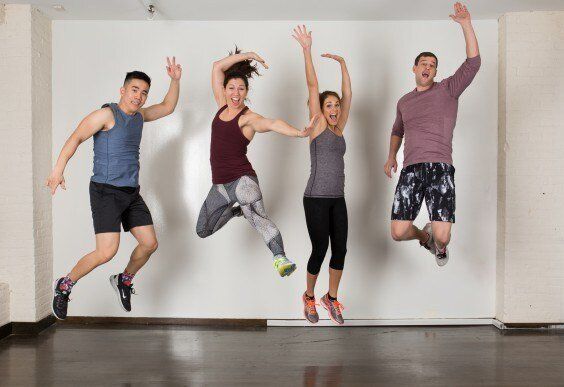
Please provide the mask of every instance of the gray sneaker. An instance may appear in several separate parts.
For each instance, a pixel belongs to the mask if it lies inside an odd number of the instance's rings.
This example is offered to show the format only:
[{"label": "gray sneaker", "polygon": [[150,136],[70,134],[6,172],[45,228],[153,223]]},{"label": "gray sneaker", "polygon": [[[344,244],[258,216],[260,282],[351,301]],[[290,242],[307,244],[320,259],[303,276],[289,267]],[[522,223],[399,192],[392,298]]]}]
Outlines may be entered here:
[{"label": "gray sneaker", "polygon": [[428,240],[424,243],[420,242],[420,246],[422,246],[426,248],[431,254],[436,255],[436,248],[433,237],[431,223],[428,223],[424,226],[423,231],[427,233],[429,236]]},{"label": "gray sneaker", "polygon": [[333,300],[333,301],[329,299],[328,294],[326,294],[320,299],[320,303],[328,312],[330,319],[334,322],[340,325],[344,324],[344,320],[342,314],[342,310],[344,309],[343,305],[338,302],[337,300]]},{"label": "gray sneaker", "polygon": [[306,297],[305,291],[302,297],[302,298],[304,305],[304,316],[306,320],[313,324],[318,322],[319,320],[319,316],[316,309],[316,305],[315,298],[311,299]]},{"label": "gray sneaker", "polygon": [[437,265],[441,267],[447,264],[447,263],[449,259],[449,254],[448,247],[445,247],[444,251],[440,252],[438,248],[435,247],[436,252],[435,253],[435,257]]}]

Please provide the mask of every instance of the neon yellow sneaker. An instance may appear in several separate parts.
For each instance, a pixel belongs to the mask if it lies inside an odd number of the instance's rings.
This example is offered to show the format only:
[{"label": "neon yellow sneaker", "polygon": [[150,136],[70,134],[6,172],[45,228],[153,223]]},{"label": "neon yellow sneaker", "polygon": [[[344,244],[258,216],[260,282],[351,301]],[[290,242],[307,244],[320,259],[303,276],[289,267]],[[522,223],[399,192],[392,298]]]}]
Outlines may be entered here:
[{"label": "neon yellow sneaker", "polygon": [[281,277],[289,276],[290,275],[295,271],[297,267],[295,263],[292,262],[284,256],[275,259],[274,262],[274,266],[276,270],[277,270]]}]

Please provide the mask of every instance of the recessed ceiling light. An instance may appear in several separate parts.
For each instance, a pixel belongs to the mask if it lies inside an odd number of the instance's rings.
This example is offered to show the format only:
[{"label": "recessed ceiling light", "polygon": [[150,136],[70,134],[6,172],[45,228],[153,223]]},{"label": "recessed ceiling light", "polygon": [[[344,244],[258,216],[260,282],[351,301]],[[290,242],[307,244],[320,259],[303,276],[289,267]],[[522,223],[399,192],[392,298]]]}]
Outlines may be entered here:
[{"label": "recessed ceiling light", "polygon": [[65,7],[61,4],[56,4],[51,7],[57,11],[66,11]]}]

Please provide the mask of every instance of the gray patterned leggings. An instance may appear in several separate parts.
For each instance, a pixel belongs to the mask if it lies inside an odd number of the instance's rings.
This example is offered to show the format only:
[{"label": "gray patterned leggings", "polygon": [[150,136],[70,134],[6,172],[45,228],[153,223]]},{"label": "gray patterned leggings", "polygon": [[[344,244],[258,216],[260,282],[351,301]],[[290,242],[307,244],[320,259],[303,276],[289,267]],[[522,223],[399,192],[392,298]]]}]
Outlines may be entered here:
[{"label": "gray patterned leggings", "polygon": [[201,208],[197,223],[196,232],[202,238],[210,236],[226,224],[234,215],[233,206],[237,203],[240,205],[243,215],[260,234],[275,257],[285,255],[282,238],[280,232],[277,227],[268,217],[265,210],[262,198],[262,194],[259,187],[258,180],[255,176],[244,176],[236,180],[225,184],[214,184],[211,188]]}]

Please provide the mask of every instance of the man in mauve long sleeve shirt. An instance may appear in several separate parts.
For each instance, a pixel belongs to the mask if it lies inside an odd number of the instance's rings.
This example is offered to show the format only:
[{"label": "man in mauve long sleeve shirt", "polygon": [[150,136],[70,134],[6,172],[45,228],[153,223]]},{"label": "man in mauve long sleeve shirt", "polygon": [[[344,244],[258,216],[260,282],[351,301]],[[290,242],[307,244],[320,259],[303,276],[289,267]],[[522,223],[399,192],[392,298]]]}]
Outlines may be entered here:
[{"label": "man in mauve long sleeve shirt", "polygon": [[[455,13],[449,17],[461,25],[465,37],[467,58],[453,75],[439,82],[434,82],[438,63],[437,57],[432,52],[424,52],[418,55],[413,66],[416,82],[416,88],[402,97],[397,104],[397,112],[391,135],[389,156],[384,169],[389,178],[397,169],[396,155],[404,138],[404,164],[395,193],[392,214],[391,234],[395,241],[416,240],[434,255],[439,266],[445,265],[449,257],[447,246],[450,240],[451,227],[455,220],[455,199],[454,170],[452,158],[452,141],[457,115],[459,97],[470,84],[479,70],[481,63],[477,41],[467,8],[457,2],[454,6]],[[424,198],[426,203],[430,221],[422,230],[413,225],[421,207]]]}]

